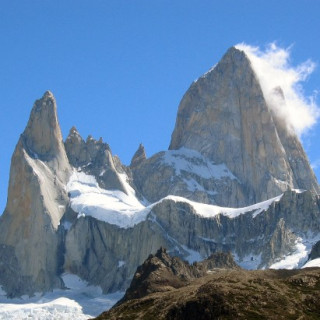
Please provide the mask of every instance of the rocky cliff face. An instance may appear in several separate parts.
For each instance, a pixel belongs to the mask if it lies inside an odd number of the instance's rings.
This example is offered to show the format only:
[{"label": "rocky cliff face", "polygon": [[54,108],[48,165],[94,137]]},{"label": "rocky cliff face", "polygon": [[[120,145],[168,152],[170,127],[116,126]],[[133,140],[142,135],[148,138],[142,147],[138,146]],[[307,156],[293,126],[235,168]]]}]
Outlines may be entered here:
[{"label": "rocky cliff face", "polygon": [[229,169],[245,186],[245,196],[239,200],[235,199],[233,206],[244,205],[261,201],[274,197],[289,188],[299,188],[319,192],[319,187],[298,139],[293,133],[288,131],[268,106],[256,75],[245,53],[235,48],[231,48],[213,69],[193,83],[182,99],[179,108],[175,128],[173,132],[169,150],[177,150],[183,147],[196,150],[217,164],[224,163]]},{"label": "rocky cliff face", "polygon": [[318,197],[309,192],[299,193],[292,191],[287,191],[282,197],[271,202],[268,206],[260,205],[263,209],[249,207],[242,210],[242,214],[226,215],[221,207],[220,214],[205,217],[200,214],[199,208],[181,198],[165,199],[153,206],[150,210],[145,220],[129,228],[122,228],[88,217],[83,217],[76,220],[68,232],[66,238],[65,271],[77,274],[91,283],[101,286],[107,292],[127,288],[136,268],[140,264],[148,257],[149,253],[154,252],[161,246],[168,248],[168,252],[190,262],[201,260],[209,256],[214,252],[231,252],[235,255],[237,263],[246,268],[252,269],[270,266],[291,254],[291,258],[296,260],[297,267],[300,258],[296,247],[305,248],[305,253],[299,252],[307,258],[307,247],[318,233],[320,226],[320,202]]},{"label": "rocky cliff face", "polygon": [[[64,148],[60,128],[57,120],[55,100],[50,92],[46,92],[42,98],[36,101],[31,112],[30,119],[24,132],[21,136],[12,157],[7,205],[0,221],[0,238],[1,250],[0,254],[3,271],[1,278],[4,288],[9,295],[18,295],[24,293],[32,293],[36,291],[44,291],[60,285],[57,276],[59,238],[57,232],[58,226],[68,204],[68,198],[65,189],[71,170]],[[10,274],[9,279],[5,276]]]},{"label": "rocky cliff face", "polygon": [[178,150],[171,150],[158,153],[147,159],[141,162],[137,166],[131,167],[132,170],[133,180],[137,190],[150,202],[155,202],[169,195],[173,195],[182,196],[195,201],[211,204],[217,204],[227,206],[232,206],[236,203],[245,203],[245,186],[232,173],[224,164],[217,164],[202,155],[196,151],[184,148]]}]

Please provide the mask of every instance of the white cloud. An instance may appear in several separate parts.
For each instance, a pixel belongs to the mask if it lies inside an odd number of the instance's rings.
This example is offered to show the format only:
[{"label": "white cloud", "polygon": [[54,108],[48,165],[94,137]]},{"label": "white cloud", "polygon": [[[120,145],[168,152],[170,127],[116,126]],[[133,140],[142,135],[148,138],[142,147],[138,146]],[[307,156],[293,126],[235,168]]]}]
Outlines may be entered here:
[{"label": "white cloud", "polygon": [[320,114],[320,110],[315,101],[316,91],[313,96],[305,96],[302,86],[302,82],[307,80],[308,76],[312,73],[316,66],[313,61],[308,60],[297,66],[290,65],[290,47],[285,49],[279,47],[274,43],[269,44],[264,51],[257,47],[253,47],[246,44],[242,43],[235,46],[240,50],[244,51],[248,57],[257,76],[261,85],[262,90],[268,105],[273,109],[275,113],[284,119],[289,129],[294,130],[299,136],[315,124]]}]

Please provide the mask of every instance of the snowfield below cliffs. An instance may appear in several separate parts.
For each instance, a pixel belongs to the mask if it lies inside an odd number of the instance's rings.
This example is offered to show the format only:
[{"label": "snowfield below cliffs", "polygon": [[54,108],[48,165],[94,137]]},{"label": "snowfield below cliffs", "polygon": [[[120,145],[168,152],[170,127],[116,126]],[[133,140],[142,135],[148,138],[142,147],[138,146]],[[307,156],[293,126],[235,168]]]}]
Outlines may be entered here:
[{"label": "snowfield below cliffs", "polygon": [[119,292],[107,295],[103,295],[100,287],[91,286],[86,282],[80,279],[77,275],[65,274],[62,277],[67,288],[66,290],[57,289],[43,295],[37,294],[31,298],[23,296],[22,298],[9,299],[5,297],[5,292],[0,288],[0,320],[25,320],[29,319],[62,320],[72,320],[74,319],[83,320],[94,317],[107,309],[109,309],[123,296],[124,292]]},{"label": "snowfield below cliffs", "polygon": [[122,228],[129,228],[147,219],[148,215],[154,206],[165,200],[171,200],[177,202],[183,202],[187,203],[194,208],[196,214],[208,218],[214,217],[220,214],[224,215],[230,218],[234,218],[240,215],[251,212],[254,217],[266,210],[274,202],[280,201],[282,194],[266,201],[242,208],[227,208],[218,206],[199,203],[182,197],[170,195],[153,204],[147,205],[143,204],[137,197],[135,192],[128,182],[125,174],[119,174],[128,194],[118,190],[107,190],[100,188],[94,176],[85,174],[84,172],[77,172],[75,169],[67,185],[67,190],[70,197],[71,206],[74,211],[78,213],[78,218],[89,216],[94,218]]}]

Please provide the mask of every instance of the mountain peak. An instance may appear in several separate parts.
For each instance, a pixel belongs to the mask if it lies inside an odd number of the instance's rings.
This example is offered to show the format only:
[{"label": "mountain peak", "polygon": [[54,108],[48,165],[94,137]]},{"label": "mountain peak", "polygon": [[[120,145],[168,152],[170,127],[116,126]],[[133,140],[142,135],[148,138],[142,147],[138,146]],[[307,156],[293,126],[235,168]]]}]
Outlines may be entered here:
[{"label": "mountain peak", "polygon": [[246,67],[250,66],[251,64],[249,59],[244,51],[233,46],[229,48],[219,63],[219,64],[216,64],[212,67],[206,72],[197,79],[197,80],[193,82],[196,83],[201,79],[209,79],[213,72],[216,68],[219,65],[220,68],[222,64],[233,65],[237,65],[238,68],[241,65],[246,65]]},{"label": "mountain peak", "polygon": [[28,123],[22,135],[26,149],[30,153],[36,155],[40,158],[47,160],[57,155],[61,151],[62,143],[62,136],[57,117],[57,109],[55,99],[53,95],[50,91],[46,91],[41,99],[36,100],[32,109]]},{"label": "mountain peak", "polygon": [[[319,191],[317,182],[297,136],[291,137],[292,143],[299,152],[293,156],[287,142],[287,134],[282,127],[280,128],[281,123],[266,101],[258,78],[246,53],[232,46],[222,58],[218,64],[192,84],[184,96],[179,106],[177,118],[169,149],[177,150],[183,147],[197,151],[215,163],[224,163],[228,168],[241,182],[249,196],[245,198],[248,204],[263,201],[278,195],[289,187]],[[303,170],[297,170],[296,165],[290,160],[298,157],[303,165]],[[279,97],[283,96],[280,89],[275,90]]]},{"label": "mountain peak", "polygon": [[53,93],[49,90],[45,91],[45,92],[42,98],[50,99],[48,98],[53,99],[54,99]]},{"label": "mountain peak", "polygon": [[145,149],[142,143],[141,142],[137,150],[132,158],[130,165],[131,168],[139,166],[145,159],[146,161],[146,156]]},{"label": "mountain peak", "polygon": [[235,46],[231,46],[226,52],[224,56],[228,56],[228,55],[232,56],[243,57],[241,58],[245,57],[247,58],[247,57],[244,51],[240,49]]},{"label": "mountain peak", "polygon": [[69,136],[74,135],[80,136],[80,135],[76,127],[74,126],[73,125],[69,132]]}]

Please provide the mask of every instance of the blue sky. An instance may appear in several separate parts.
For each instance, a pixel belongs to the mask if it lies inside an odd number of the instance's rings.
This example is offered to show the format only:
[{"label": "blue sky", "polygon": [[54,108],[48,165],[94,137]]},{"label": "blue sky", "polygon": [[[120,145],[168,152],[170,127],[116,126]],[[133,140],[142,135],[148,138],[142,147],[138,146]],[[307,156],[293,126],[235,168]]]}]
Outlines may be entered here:
[{"label": "blue sky", "polygon": [[[114,154],[118,154],[127,165],[140,142],[144,143],[148,156],[168,148],[180,99],[193,81],[218,61],[229,47],[241,42],[260,47],[274,41],[281,47],[291,47],[291,63],[297,65],[310,58],[319,65],[303,85],[306,96],[311,94],[316,90],[320,90],[320,44],[319,40],[320,20],[320,0],[266,1],[201,1],[131,0],[97,1],[2,0],[0,15],[0,123],[2,134],[0,148],[0,213],[5,208],[11,156],[19,137],[26,125],[33,102],[49,89],[55,95],[58,106],[58,114],[64,138],[74,124],[85,139],[90,133],[96,138],[102,137],[109,143]],[[304,145],[312,163],[318,163],[319,169],[314,169],[320,178],[320,152],[319,146],[320,128],[317,124],[309,133],[303,136]]]}]

